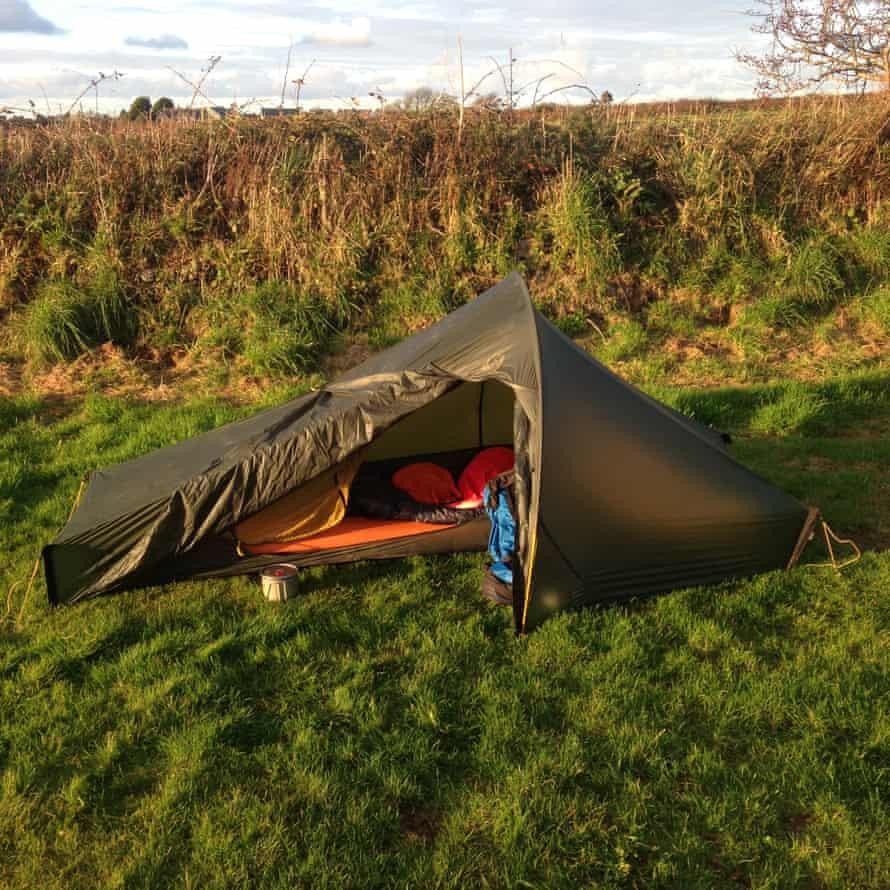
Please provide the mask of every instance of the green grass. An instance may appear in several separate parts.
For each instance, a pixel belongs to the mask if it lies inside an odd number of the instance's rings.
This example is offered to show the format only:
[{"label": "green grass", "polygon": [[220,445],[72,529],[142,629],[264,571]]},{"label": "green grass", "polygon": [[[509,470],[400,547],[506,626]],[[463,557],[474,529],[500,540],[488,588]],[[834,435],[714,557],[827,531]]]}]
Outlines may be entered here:
[{"label": "green grass", "polygon": [[[37,587],[18,627],[0,636],[0,884],[11,887],[344,887],[887,888],[890,826],[890,553],[871,552],[843,574],[808,568],[553,619],[525,640],[513,637],[508,613],[480,599],[481,556],[471,555],[322,568],[301,573],[302,595],[282,607],[263,603],[255,579],[239,578],[143,590],[50,612]],[[825,381],[713,390],[659,389],[655,393],[686,411],[735,433],[737,457],[801,498],[820,505],[838,531],[853,531],[868,547],[890,545],[890,375],[875,373]],[[31,397],[0,401],[0,590],[27,576],[36,550],[63,523],[82,472],[218,425],[249,410],[210,400],[162,406],[95,397],[65,406]],[[21,604],[21,586],[12,596],[13,616]]]},{"label": "green grass", "polygon": [[130,343],[135,329],[133,307],[128,307],[118,282],[112,275],[104,274],[86,288],[64,279],[47,282],[41,287],[22,318],[21,338],[28,353],[39,362],[45,364],[73,359],[90,348],[107,341],[122,344]]}]

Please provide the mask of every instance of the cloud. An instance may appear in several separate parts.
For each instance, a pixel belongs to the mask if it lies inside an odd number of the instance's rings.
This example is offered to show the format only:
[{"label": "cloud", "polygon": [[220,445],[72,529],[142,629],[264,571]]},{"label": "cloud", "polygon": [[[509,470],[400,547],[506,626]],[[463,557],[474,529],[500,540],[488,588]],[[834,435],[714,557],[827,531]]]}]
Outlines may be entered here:
[{"label": "cloud", "polygon": [[[461,87],[457,41],[460,34],[465,90],[493,69],[477,91],[504,90],[492,57],[504,66],[510,47],[516,59],[514,81],[525,88],[523,102],[530,102],[541,77],[538,95],[575,83],[586,83],[598,94],[606,88],[618,99],[751,95],[751,76],[732,59],[732,48],[750,41],[747,19],[708,0],[684,0],[676,5],[659,0],[638,0],[618,7],[603,0],[555,0],[543,12],[539,0],[449,0],[443,4],[427,0],[255,0],[77,0],[76,32],[62,38],[28,40],[0,33],[0,96],[12,105],[45,91],[54,104],[78,93],[97,70],[122,70],[127,78],[99,88],[99,108],[126,107],[133,95],[165,95],[189,100],[192,92],[166,69],[172,65],[196,79],[210,54],[223,56],[204,89],[217,104],[257,97],[264,104],[278,104],[291,34],[295,42],[288,79],[296,78],[315,57],[300,102],[342,107],[354,96],[373,105],[367,92],[380,87],[390,99],[423,85],[457,95]],[[62,17],[62,0],[28,0],[51,18]],[[586,89],[554,92],[547,101],[587,101]],[[0,17],[10,18],[13,1],[22,9],[24,0],[0,0]],[[286,101],[295,100],[289,83]]]},{"label": "cloud", "polygon": [[28,0],[0,0],[0,33],[9,32],[26,32],[51,35],[64,33],[64,31],[47,19],[39,15],[31,6]]},{"label": "cloud", "polygon": [[158,50],[177,49],[188,50],[188,43],[182,38],[172,34],[164,33],[157,37],[148,37],[128,36],[125,41],[125,45]]},{"label": "cloud", "polygon": [[304,34],[301,43],[311,45],[349,47],[366,47],[371,45],[370,33],[371,29],[371,23],[369,17],[354,17],[348,24],[338,18],[329,23],[312,25]]}]

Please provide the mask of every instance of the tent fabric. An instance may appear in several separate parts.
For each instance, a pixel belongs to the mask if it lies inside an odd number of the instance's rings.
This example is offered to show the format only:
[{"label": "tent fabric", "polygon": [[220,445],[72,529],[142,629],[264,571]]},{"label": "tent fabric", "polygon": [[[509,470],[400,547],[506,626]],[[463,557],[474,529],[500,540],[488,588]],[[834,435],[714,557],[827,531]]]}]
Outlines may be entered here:
[{"label": "tent fabric", "polygon": [[265,554],[316,553],[327,550],[398,539],[424,534],[431,534],[447,526],[422,522],[402,520],[388,520],[355,516],[346,518],[334,527],[307,538],[286,542],[274,542],[242,547],[246,552],[254,555]]},{"label": "tent fabric", "polygon": [[[95,472],[77,510],[43,556],[50,600],[63,603],[148,584],[253,571],[276,560],[273,554],[238,557],[230,531],[236,526],[364,448],[382,457],[407,455],[419,460],[439,449],[505,444],[499,434],[512,402],[516,482],[517,545],[514,557],[514,615],[518,631],[528,631],[559,610],[782,568],[789,562],[808,516],[805,506],[731,459],[721,435],[646,396],[582,351],[535,310],[522,280],[516,273],[427,329],[378,354],[320,390],[144,457]],[[484,520],[416,536],[298,554],[288,561],[303,565],[486,547],[488,523]]]},{"label": "tent fabric", "polygon": [[289,542],[318,534],[340,523],[346,514],[350,487],[362,460],[362,452],[358,451],[341,463],[331,468],[235,526],[235,534],[241,544],[249,546],[278,542]]}]

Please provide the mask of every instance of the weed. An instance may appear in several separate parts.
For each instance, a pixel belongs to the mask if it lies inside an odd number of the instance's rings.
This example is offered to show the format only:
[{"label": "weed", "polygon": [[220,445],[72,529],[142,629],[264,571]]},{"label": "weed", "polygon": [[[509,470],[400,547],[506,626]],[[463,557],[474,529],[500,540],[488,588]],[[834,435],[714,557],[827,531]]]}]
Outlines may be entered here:
[{"label": "weed", "polygon": [[878,225],[862,226],[857,225],[847,232],[841,240],[839,249],[847,264],[847,277],[851,284],[862,291],[885,282],[890,278],[890,232]]},{"label": "weed", "polygon": [[71,360],[88,348],[90,341],[90,308],[87,296],[72,283],[64,281],[45,282],[24,312],[21,329],[21,337],[27,351],[43,362]]},{"label": "weed", "polygon": [[552,244],[553,263],[560,269],[576,275],[587,289],[594,293],[603,293],[607,279],[619,270],[621,261],[616,234],[611,230],[594,182],[583,174],[577,172],[567,163],[560,176],[546,188],[540,212]]},{"label": "weed", "polygon": [[645,328],[637,321],[630,319],[621,321],[611,327],[605,343],[598,349],[597,357],[606,363],[621,361],[625,361],[638,355],[646,348],[649,339]]},{"label": "weed", "polygon": [[885,287],[869,295],[864,299],[863,304],[865,315],[875,320],[885,333],[890,334],[890,287]]},{"label": "weed", "polygon": [[377,348],[382,348],[398,341],[437,320],[449,310],[444,300],[443,288],[434,280],[426,280],[418,277],[401,279],[384,289],[378,304],[378,309],[372,336],[372,344]]},{"label": "weed", "polygon": [[[546,311],[557,319],[608,313],[635,316],[638,306],[609,305],[609,287],[619,276],[644,277],[665,294],[684,284],[725,305],[743,306],[774,297],[798,308],[804,319],[885,284],[890,250],[882,209],[890,192],[890,144],[882,138],[886,112],[878,96],[833,101],[817,97],[791,103],[515,110],[509,116],[468,108],[462,126],[446,112],[423,115],[312,114],[281,122],[247,119],[222,123],[167,120],[138,123],[74,119],[36,127],[4,126],[0,153],[0,280],[4,317],[22,317],[31,304],[37,344],[25,332],[9,348],[13,360],[66,361],[103,339],[149,347],[211,350],[256,373],[292,376],[310,371],[329,347],[328,328],[385,342],[471,298],[514,267],[522,268]],[[318,323],[239,302],[238,295],[266,285],[288,287],[302,306],[321,315]],[[808,327],[777,302],[773,305],[783,332],[806,337]],[[746,353],[771,352],[767,343],[753,343],[755,319],[749,314]],[[47,297],[59,282],[68,282],[88,296]]]},{"label": "weed", "polygon": [[760,337],[765,338],[771,329],[780,328],[792,329],[806,323],[806,319],[798,302],[783,295],[768,295],[762,297],[744,308],[740,318],[739,324],[746,327]]},{"label": "weed", "polygon": [[692,306],[687,303],[665,300],[660,300],[648,307],[646,314],[647,327],[657,331],[666,336],[676,336],[688,338],[696,337],[698,330],[695,313]]},{"label": "weed", "polygon": [[790,295],[802,304],[823,307],[829,305],[839,297],[844,286],[844,282],[839,270],[839,254],[827,238],[819,236],[804,241],[793,253],[789,259],[784,283]]},{"label": "weed", "polygon": [[[290,375],[314,368],[325,351],[326,343],[337,329],[337,316],[330,306],[318,298],[313,299],[292,286],[280,283],[267,283],[258,286],[223,304],[225,311],[232,312],[237,329],[230,325],[227,344],[230,350],[242,355],[249,370],[254,374],[275,376]],[[220,306],[212,304],[211,315],[218,318]]]}]

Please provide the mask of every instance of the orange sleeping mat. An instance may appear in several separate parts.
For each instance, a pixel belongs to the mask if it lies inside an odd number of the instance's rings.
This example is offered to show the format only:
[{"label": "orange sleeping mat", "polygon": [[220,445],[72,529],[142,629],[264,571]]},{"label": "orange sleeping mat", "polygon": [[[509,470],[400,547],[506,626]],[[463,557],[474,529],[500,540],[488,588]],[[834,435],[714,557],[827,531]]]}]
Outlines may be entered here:
[{"label": "orange sleeping mat", "polygon": [[334,527],[313,536],[290,542],[276,542],[252,545],[241,544],[242,551],[251,554],[269,554],[308,553],[420,535],[454,527],[447,524],[436,524],[411,521],[389,520],[356,516],[345,518]]}]

